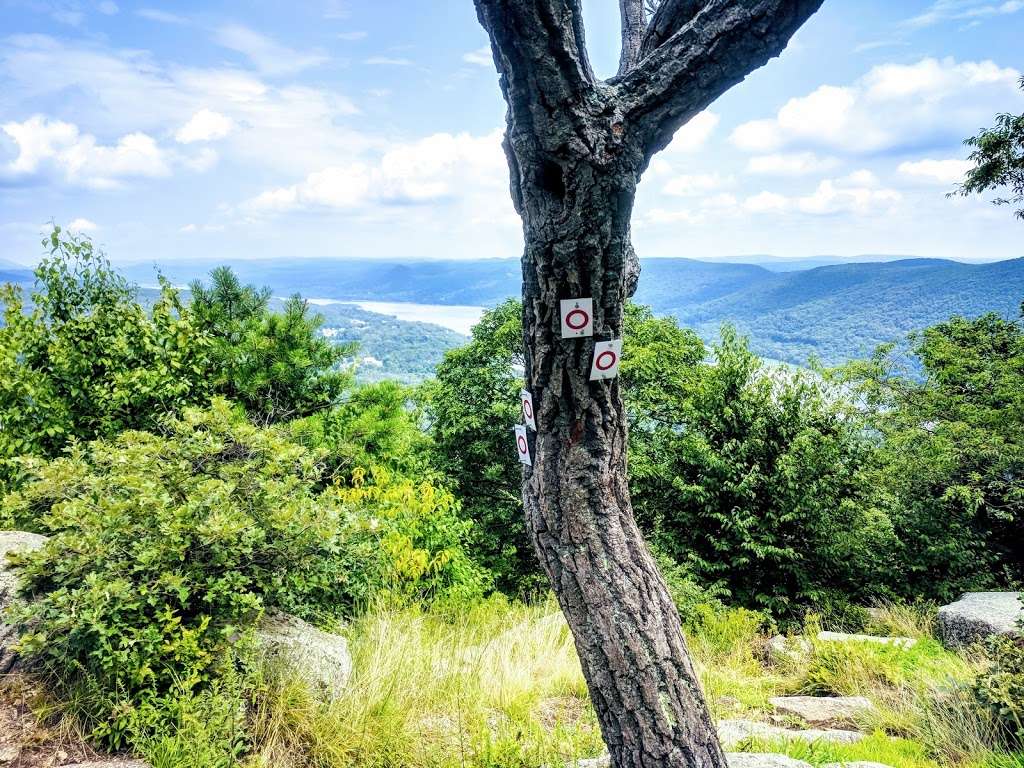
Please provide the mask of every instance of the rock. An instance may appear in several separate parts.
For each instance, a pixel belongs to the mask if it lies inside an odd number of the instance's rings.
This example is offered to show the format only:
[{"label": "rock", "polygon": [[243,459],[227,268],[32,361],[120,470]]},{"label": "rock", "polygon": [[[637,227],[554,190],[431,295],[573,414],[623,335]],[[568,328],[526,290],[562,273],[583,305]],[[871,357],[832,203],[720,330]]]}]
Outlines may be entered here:
[{"label": "rock", "polygon": [[[811,768],[810,764],[780,754],[760,753],[726,753],[728,768]],[[610,768],[610,757],[606,754],[596,758],[580,760],[574,764],[570,764],[570,768]]]},{"label": "rock", "polygon": [[20,755],[21,751],[19,747],[15,745],[6,745],[1,747],[0,748],[0,764],[10,764],[17,760]]},{"label": "rock", "polygon": [[864,738],[864,734],[854,731],[835,729],[815,729],[793,730],[761,722],[746,720],[721,720],[718,725],[718,735],[724,747],[734,746],[751,739],[789,739],[813,742],[854,743]]},{"label": "rock", "polygon": [[963,594],[958,601],[942,607],[938,611],[938,622],[940,638],[947,648],[960,648],[994,635],[1020,632],[1019,622],[1024,620],[1024,607],[1021,602],[1021,592],[976,592]]},{"label": "rock", "polygon": [[801,696],[772,697],[769,703],[781,714],[799,717],[810,725],[821,726],[855,725],[858,717],[873,708],[872,702],[863,697],[823,697]]},{"label": "rock", "polygon": [[9,553],[29,551],[41,548],[46,541],[46,537],[38,534],[16,531],[1,531],[0,536],[0,673],[8,673],[13,669],[17,660],[13,647],[19,639],[16,628],[6,623],[4,615],[9,607],[15,602],[18,585],[18,579],[14,569],[10,567],[7,557]]},{"label": "rock", "polygon": [[916,646],[917,640],[913,638],[877,636],[862,634],[851,634],[827,631],[821,631],[818,635],[818,640],[826,642],[864,642],[895,646],[906,650]]},{"label": "rock", "polygon": [[268,657],[282,660],[316,687],[332,698],[339,696],[344,689],[352,672],[352,661],[346,640],[343,636],[322,631],[300,619],[286,614],[279,613],[265,616],[256,632],[257,645]]},{"label": "rock", "polygon": [[812,768],[808,763],[780,754],[764,753],[726,753],[728,768]]},{"label": "rock", "polygon": [[801,637],[788,638],[782,635],[776,635],[769,640],[767,646],[769,659],[775,663],[790,662],[798,662],[810,654],[812,647],[811,643],[805,638]]}]

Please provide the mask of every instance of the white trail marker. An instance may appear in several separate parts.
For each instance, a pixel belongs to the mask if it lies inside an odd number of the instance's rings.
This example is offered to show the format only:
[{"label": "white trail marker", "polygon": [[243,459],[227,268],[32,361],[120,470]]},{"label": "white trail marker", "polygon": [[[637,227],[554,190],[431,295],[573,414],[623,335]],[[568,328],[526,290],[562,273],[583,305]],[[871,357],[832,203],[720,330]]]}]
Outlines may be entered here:
[{"label": "white trail marker", "polygon": [[577,299],[567,299],[560,302],[563,339],[593,336],[594,329],[593,318],[593,298],[579,298]]},{"label": "white trail marker", "polygon": [[590,376],[591,381],[615,378],[618,374],[619,365],[622,347],[622,339],[596,342]]},{"label": "white trail marker", "polygon": [[525,425],[516,425],[514,428],[517,449],[519,461],[524,465],[532,466],[532,460],[530,454],[527,433],[527,429]]},{"label": "white trail marker", "polygon": [[526,390],[521,390],[521,402],[523,415],[526,425],[537,432],[537,427],[535,418],[532,394]]}]

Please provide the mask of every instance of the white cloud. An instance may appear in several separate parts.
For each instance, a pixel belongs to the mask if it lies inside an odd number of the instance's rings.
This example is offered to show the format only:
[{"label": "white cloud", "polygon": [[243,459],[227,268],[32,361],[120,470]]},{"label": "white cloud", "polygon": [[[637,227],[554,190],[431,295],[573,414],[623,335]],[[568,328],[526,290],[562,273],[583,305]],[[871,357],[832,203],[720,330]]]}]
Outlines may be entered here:
[{"label": "white cloud", "polygon": [[336,35],[338,39],[349,42],[362,40],[368,37],[368,32],[359,30],[353,31],[339,33]]},{"label": "white cloud", "polygon": [[93,232],[98,229],[98,225],[89,219],[83,218],[76,218],[67,225],[67,229],[73,232],[82,233]]},{"label": "white cloud", "polygon": [[931,26],[947,21],[956,20],[972,20],[975,24],[982,18],[1013,14],[1024,9],[1024,0],[1007,0],[992,2],[988,0],[936,0],[924,13],[906,20],[903,25],[913,28],[919,28]]},{"label": "white cloud", "polygon": [[830,157],[821,157],[812,152],[799,152],[795,153],[779,153],[752,157],[747,163],[747,173],[786,176],[797,176],[829,170],[837,165],[837,159]]},{"label": "white cloud", "polygon": [[822,180],[813,192],[802,196],[789,196],[767,191],[749,197],[742,203],[745,211],[756,214],[788,212],[816,216],[848,214],[858,216],[864,216],[886,211],[892,208],[902,200],[902,194],[896,190],[880,187],[878,178],[868,170],[859,170],[843,178]]},{"label": "white cloud", "polygon": [[365,59],[364,63],[373,66],[391,66],[402,67],[413,66],[414,62],[407,58],[379,56],[376,56]]},{"label": "white cloud", "polygon": [[694,153],[704,146],[719,123],[721,118],[715,113],[705,110],[694,117],[676,132],[670,144],[664,152],[670,155],[677,153]]},{"label": "white cloud", "polygon": [[673,196],[689,196],[702,195],[720,188],[731,181],[716,173],[706,173],[704,174],[685,174],[677,176],[667,181],[662,190],[665,194]]},{"label": "white cloud", "polygon": [[81,133],[76,125],[37,115],[21,123],[9,122],[0,127],[17,145],[18,156],[4,168],[4,173],[14,177],[35,176],[49,171],[62,175],[67,182],[97,188],[110,188],[118,185],[120,179],[135,177],[156,177],[169,175],[170,171],[168,158],[152,137],[142,132],[131,133],[120,138],[116,144],[108,146],[100,145],[92,135]]},{"label": "white cloud", "polygon": [[767,191],[764,191],[755,195],[748,197],[743,203],[743,208],[747,211],[753,213],[762,213],[782,211],[788,207],[790,202],[788,198],[780,194]]},{"label": "white cloud", "polygon": [[479,138],[468,134],[439,133],[411,143],[394,145],[374,161],[364,161],[329,167],[310,174],[298,184],[268,190],[243,204],[242,208],[251,213],[312,209],[353,209],[370,206],[403,205],[461,199],[473,208],[490,216],[511,208],[507,190],[507,168],[501,145],[502,131],[496,131]]},{"label": "white cloud", "polygon": [[876,67],[850,86],[823,85],[807,95],[789,100],[773,118],[754,120],[736,127],[730,139],[740,149],[765,154],[788,150],[822,148],[849,154],[868,153],[899,148],[911,148],[940,141],[956,142],[1011,104],[1024,102],[1016,85],[1021,73],[1013,69],[1001,67],[991,61],[959,63],[950,58],[940,60],[929,58],[910,65],[887,64]]},{"label": "white cloud", "polygon": [[175,137],[179,143],[186,144],[197,142],[207,142],[221,139],[229,135],[235,127],[234,121],[230,118],[208,109],[203,109],[193,115],[191,119],[176,132]]},{"label": "white cloud", "polygon": [[212,109],[245,130],[235,130],[217,147],[220,155],[250,168],[267,168],[296,177],[333,164],[348,162],[363,152],[385,145],[381,137],[348,127],[346,118],[359,112],[355,105],[337,91],[298,85],[275,85],[248,71],[225,67],[202,68],[167,65],[154,61],[147,53],[125,49],[110,51],[92,44],[58,41],[42,34],[8,37],[0,49],[0,116],[17,114],[23,104],[62,103],[68,93],[90,94],[74,104],[75,122],[102,136],[117,136],[141,131],[151,136],[171,136],[203,109]]},{"label": "white cloud", "polygon": [[143,8],[135,11],[136,16],[160,23],[175,25],[185,25],[190,23],[188,19],[182,16],[154,8]]},{"label": "white cloud", "polygon": [[110,0],[105,0],[98,5],[98,10],[105,15],[116,15],[119,11],[118,5]]},{"label": "white cloud", "polygon": [[490,45],[465,53],[462,58],[464,62],[475,65],[488,68],[493,67],[493,59]]},{"label": "white cloud", "polygon": [[955,183],[963,180],[965,175],[973,165],[970,161],[958,159],[924,159],[919,161],[910,161],[901,163],[898,167],[899,173],[915,178],[946,185]]},{"label": "white cloud", "polygon": [[314,51],[305,53],[288,48],[268,37],[239,24],[232,24],[220,28],[215,35],[216,42],[223,47],[242,53],[263,73],[269,75],[280,75],[291,74],[323,64],[329,60],[322,52]]}]

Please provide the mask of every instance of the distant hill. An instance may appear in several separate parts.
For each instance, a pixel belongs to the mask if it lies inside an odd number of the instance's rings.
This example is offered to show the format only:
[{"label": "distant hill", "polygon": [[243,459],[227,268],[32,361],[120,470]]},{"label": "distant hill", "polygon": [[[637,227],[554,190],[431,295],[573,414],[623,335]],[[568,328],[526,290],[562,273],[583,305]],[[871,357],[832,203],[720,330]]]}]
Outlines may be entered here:
[{"label": "distant hill", "polygon": [[[855,263],[840,258],[841,263],[794,270],[787,259],[782,270],[774,257],[748,257],[766,263],[755,264],[675,258],[644,260],[637,301],[651,306],[658,314],[672,314],[707,340],[716,338],[721,324],[730,321],[751,337],[754,349],[764,356],[796,364],[806,364],[812,356],[829,365],[868,355],[878,344],[904,338],[907,334],[957,314],[976,316],[989,311],[1016,318],[1024,293],[1024,259],[987,263],[968,263],[937,259],[903,259],[880,255]],[[231,263],[244,281],[270,286],[276,295],[297,293],[313,298],[490,307],[521,292],[521,274],[519,260],[433,261],[322,260],[298,259],[287,261],[242,261]],[[417,342],[408,360],[400,361],[399,340],[407,341],[419,332],[400,325],[385,334],[390,317],[380,331],[391,340],[373,348],[367,340],[372,331],[348,324],[348,333],[361,335],[366,354],[377,358],[375,351],[392,355],[387,373],[414,364],[413,376],[424,375],[421,363],[438,359],[441,353],[423,354],[432,343],[440,350],[458,343],[458,334],[421,323],[432,331]],[[164,273],[177,285],[206,274],[218,261],[195,260],[163,267]],[[141,264],[118,268],[140,284],[154,283],[154,266]],[[348,307],[323,311],[353,317],[360,309]]]}]

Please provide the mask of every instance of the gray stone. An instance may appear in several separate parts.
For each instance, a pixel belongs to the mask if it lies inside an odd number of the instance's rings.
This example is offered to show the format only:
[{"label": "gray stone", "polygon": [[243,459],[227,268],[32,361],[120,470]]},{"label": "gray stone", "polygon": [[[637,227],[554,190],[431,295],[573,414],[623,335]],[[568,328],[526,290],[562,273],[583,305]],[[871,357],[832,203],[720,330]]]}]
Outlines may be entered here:
[{"label": "gray stone", "polygon": [[839,729],[809,729],[795,730],[751,720],[721,720],[718,725],[718,736],[725,747],[734,746],[751,739],[763,739],[767,740],[780,739],[797,740],[811,742],[854,743],[863,739],[864,735],[859,732]]},{"label": "gray stone", "polygon": [[961,648],[994,635],[1015,633],[1020,631],[1019,621],[1024,620],[1024,607],[1021,602],[1021,592],[977,592],[963,594],[958,601],[942,607],[938,611],[939,634],[944,645],[949,648]]},{"label": "gray stone", "polygon": [[810,725],[819,726],[855,725],[859,717],[873,708],[872,702],[863,697],[824,697],[802,696],[771,697],[770,702],[778,713],[798,717]]},{"label": "gray stone", "polygon": [[314,687],[319,689],[332,698],[339,696],[344,689],[352,672],[352,661],[347,642],[343,636],[322,631],[300,619],[286,614],[279,613],[265,616],[256,632],[257,645],[268,658],[281,660],[295,671],[300,674]]},{"label": "gray stone", "polygon": [[895,646],[904,649],[910,649],[916,645],[917,640],[913,638],[879,636],[863,634],[851,634],[827,631],[821,631],[818,635],[818,640],[825,642],[861,642]]},{"label": "gray stone", "polygon": [[6,623],[4,619],[7,609],[15,602],[18,585],[18,578],[15,571],[8,562],[7,554],[35,550],[41,548],[46,541],[46,537],[38,534],[18,531],[0,531],[0,673],[11,672],[17,661],[17,656],[13,649],[19,638],[17,628]]},{"label": "gray stone", "polygon": [[[811,768],[810,764],[780,754],[762,753],[726,753],[729,768]],[[574,764],[570,764],[571,768],[610,768],[610,757],[606,754],[596,758],[580,760]]]},{"label": "gray stone", "polygon": [[769,640],[767,646],[769,658],[776,663],[789,662],[799,662],[810,654],[812,647],[810,641],[803,637],[788,638],[782,635],[776,635]]},{"label": "gray stone", "polygon": [[726,753],[727,761],[729,768],[811,768],[810,764],[781,754],[763,753]]}]

